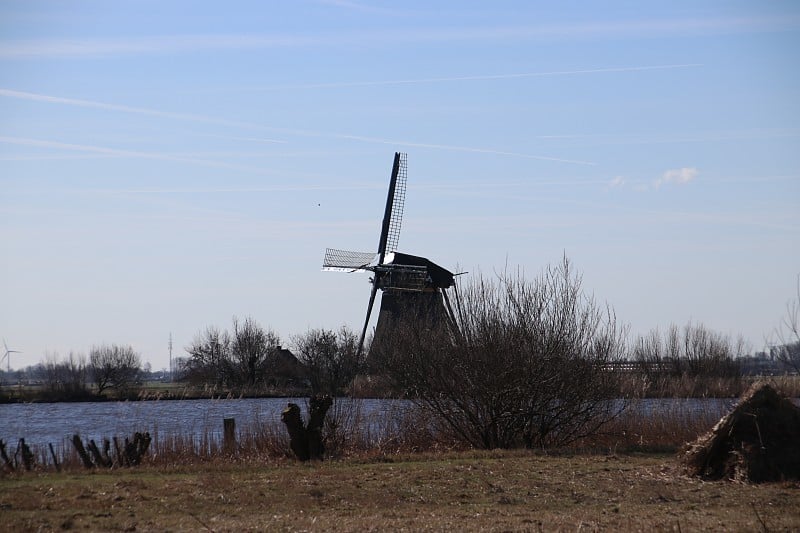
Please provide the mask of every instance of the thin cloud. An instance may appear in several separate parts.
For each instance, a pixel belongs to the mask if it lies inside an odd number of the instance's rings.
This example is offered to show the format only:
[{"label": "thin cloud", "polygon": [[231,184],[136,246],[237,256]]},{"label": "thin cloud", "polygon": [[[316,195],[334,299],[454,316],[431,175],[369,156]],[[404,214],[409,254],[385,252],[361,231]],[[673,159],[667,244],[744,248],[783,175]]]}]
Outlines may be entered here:
[{"label": "thin cloud", "polygon": [[142,159],[151,159],[181,162],[205,166],[261,173],[270,173],[262,168],[235,165],[207,159],[182,157],[168,154],[127,150],[91,145],[86,145],[38,139],[15,137],[0,136],[0,143],[4,143],[23,146],[82,152],[109,157],[120,157]]},{"label": "thin cloud", "polygon": [[272,144],[285,144],[289,141],[282,140],[270,139],[263,138],[243,137],[226,137],[214,135],[209,135],[209,137],[226,138],[230,140],[238,140],[242,141],[259,143]]},{"label": "thin cloud", "polygon": [[96,159],[105,159],[117,157],[116,155],[102,154],[35,154],[20,154],[16,155],[0,155],[0,161],[35,161],[58,160],[73,160]]},{"label": "thin cloud", "polygon": [[324,42],[323,37],[308,35],[252,35],[219,34],[209,35],[146,36],[115,39],[78,39],[5,42],[0,45],[0,59],[14,59],[40,57],[64,58],[73,57],[112,57],[126,55],[156,55],[213,51],[259,49],[318,45]]},{"label": "thin cloud", "polygon": [[319,4],[341,9],[352,11],[396,16],[405,12],[393,9],[388,9],[369,5],[362,3],[345,0],[318,0]]},{"label": "thin cloud", "polygon": [[662,185],[671,184],[684,185],[694,180],[698,174],[698,170],[693,167],[683,167],[683,168],[667,170],[654,183],[655,188],[659,189]]},{"label": "thin cloud", "polygon": [[[235,126],[243,128],[277,131],[285,134],[308,137],[318,137],[357,141],[371,143],[468,152],[501,155],[582,165],[595,165],[596,163],[578,160],[497,150],[479,147],[465,147],[397,140],[393,140],[355,135],[304,130],[300,130],[272,127],[251,123],[231,121],[199,115],[168,112],[130,106],[59,97],[0,88],[0,96],[81,107],[95,108],[126,113],[146,115],[178,120]],[[121,155],[125,151],[116,150],[112,152]],[[268,140],[273,143],[282,141]],[[216,163],[219,167],[223,164]],[[65,144],[61,147],[69,146]]]},{"label": "thin cloud", "polygon": [[483,148],[436,144],[422,143],[366,137],[350,135],[336,135],[337,138],[357,140],[367,142],[401,146],[436,149],[455,151],[478,153],[510,156],[524,158],[593,166],[598,163],[588,161],[568,159],[537,155]]},{"label": "thin cloud", "polygon": [[0,88],[0,96],[25,100],[56,104],[60,104],[77,107],[92,108],[134,114],[179,120],[208,123],[227,126],[249,128],[257,128],[262,126],[246,122],[225,120],[201,115],[171,112],[131,106],[55,96]]},{"label": "thin cloud", "polygon": [[608,21],[590,23],[487,27],[440,27],[419,29],[407,28],[386,28],[356,32],[336,32],[305,34],[230,34],[149,36],[114,39],[81,39],[10,41],[0,42],[0,59],[20,59],[36,57],[111,57],[123,55],[153,55],[234,50],[253,50],[278,48],[347,46],[355,44],[386,45],[419,44],[449,42],[517,42],[563,40],[623,39],[633,37],[646,38],[670,35],[706,35],[711,34],[794,30],[800,27],[800,16],[794,15],[777,16],[698,18]]},{"label": "thin cloud", "polygon": [[625,178],[622,176],[616,176],[610,181],[609,181],[607,185],[607,189],[618,188],[624,186],[626,182]]},{"label": "thin cloud", "polygon": [[[688,63],[686,64],[672,64],[586,69],[554,71],[496,74],[444,77],[405,79],[341,82],[279,85],[266,87],[257,87],[237,89],[241,91],[261,91],[328,88],[338,88],[422,84],[469,81],[484,81],[541,77],[551,77],[590,74],[633,72],[703,67],[701,63]],[[227,90],[229,89],[214,89],[213,91]]]},{"label": "thin cloud", "polygon": [[773,139],[794,138],[800,136],[800,128],[752,128],[750,129],[721,131],[717,130],[699,131],[689,135],[685,134],[673,135],[666,134],[646,135],[640,133],[623,135],[598,134],[548,135],[536,136],[540,139],[550,139],[574,141],[569,145],[573,147],[596,146],[607,146],[622,145],[620,146],[663,144],[699,143],[714,142],[731,142],[755,139]]}]

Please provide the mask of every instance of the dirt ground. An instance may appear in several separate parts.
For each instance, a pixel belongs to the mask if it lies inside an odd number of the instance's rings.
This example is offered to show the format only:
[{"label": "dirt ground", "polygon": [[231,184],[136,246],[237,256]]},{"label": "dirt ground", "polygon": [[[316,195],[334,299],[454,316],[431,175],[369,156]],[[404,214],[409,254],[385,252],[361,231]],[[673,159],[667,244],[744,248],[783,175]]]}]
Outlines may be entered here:
[{"label": "dirt ground", "polygon": [[0,531],[79,530],[108,531],[420,531],[428,530],[567,531],[800,531],[800,484],[787,482],[752,485],[728,482],[706,482],[683,475],[673,456],[655,455],[547,455],[518,452],[471,453],[351,459],[312,464],[270,460],[262,463],[192,465],[169,468],[146,467],[110,471],[12,474],[0,477]]}]

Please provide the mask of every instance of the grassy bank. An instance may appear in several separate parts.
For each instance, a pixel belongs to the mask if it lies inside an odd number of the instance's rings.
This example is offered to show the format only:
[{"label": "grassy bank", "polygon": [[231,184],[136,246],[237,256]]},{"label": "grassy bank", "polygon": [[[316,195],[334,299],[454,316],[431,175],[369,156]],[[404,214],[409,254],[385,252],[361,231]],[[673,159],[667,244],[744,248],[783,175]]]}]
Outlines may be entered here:
[{"label": "grassy bank", "polygon": [[54,391],[40,385],[24,385],[4,386],[0,391],[0,403],[48,403],[71,402],[121,401],[147,401],[250,398],[273,398],[306,396],[311,392],[306,388],[274,387],[261,387],[250,389],[220,389],[209,387],[195,386],[180,382],[146,382],[142,385],[123,391],[107,390],[100,394],[92,387],[75,392]]},{"label": "grassy bank", "polygon": [[[298,387],[262,387],[238,389],[223,389],[193,385],[183,382],[147,382],[124,392],[109,390],[100,395],[92,387],[76,392],[52,391],[41,385],[7,385],[0,388],[0,403],[33,402],[119,401],[176,400],[238,398],[302,397],[310,395],[310,389]],[[754,382],[767,378],[784,395],[794,398],[800,397],[800,376],[794,375],[766,376],[745,376],[733,378],[724,378],[700,376],[662,376],[651,378],[637,372],[622,372],[619,381],[619,398],[733,398],[741,396]],[[358,398],[384,398],[402,396],[380,379],[356,379],[350,391],[352,396]]]},{"label": "grassy bank", "polygon": [[11,475],[0,478],[0,506],[4,530],[27,531],[46,529],[215,531],[252,530],[325,530],[356,531],[415,530],[669,530],[676,531],[709,530],[729,531],[796,530],[800,527],[800,485],[785,483],[751,486],[727,482],[707,483],[684,476],[671,455],[544,455],[531,452],[508,451],[379,456],[305,465],[287,460],[265,460],[240,463],[213,462],[195,466],[155,467],[127,470]]}]

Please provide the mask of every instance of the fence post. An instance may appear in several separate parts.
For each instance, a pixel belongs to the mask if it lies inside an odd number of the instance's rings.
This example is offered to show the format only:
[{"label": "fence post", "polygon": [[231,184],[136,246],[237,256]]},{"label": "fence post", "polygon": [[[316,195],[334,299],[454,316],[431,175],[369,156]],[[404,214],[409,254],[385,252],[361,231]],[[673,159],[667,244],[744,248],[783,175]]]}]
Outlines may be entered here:
[{"label": "fence post", "polygon": [[224,435],[223,446],[226,453],[230,453],[236,450],[235,418],[226,418],[223,420],[224,428]]}]

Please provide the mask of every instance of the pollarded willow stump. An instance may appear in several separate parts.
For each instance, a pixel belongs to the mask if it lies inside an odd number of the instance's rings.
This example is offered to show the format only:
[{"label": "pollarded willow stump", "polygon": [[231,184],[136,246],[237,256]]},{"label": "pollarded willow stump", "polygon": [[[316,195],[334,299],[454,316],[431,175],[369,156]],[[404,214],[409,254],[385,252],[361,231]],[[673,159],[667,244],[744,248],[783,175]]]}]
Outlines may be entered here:
[{"label": "pollarded willow stump", "polygon": [[308,423],[304,424],[299,405],[290,402],[286,409],[282,412],[281,419],[286,426],[290,437],[290,447],[297,458],[303,462],[310,459],[321,460],[325,452],[322,434],[322,427],[326,415],[333,402],[332,398],[328,395],[312,396],[309,402],[309,418]]}]

